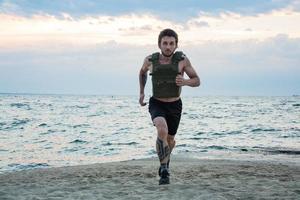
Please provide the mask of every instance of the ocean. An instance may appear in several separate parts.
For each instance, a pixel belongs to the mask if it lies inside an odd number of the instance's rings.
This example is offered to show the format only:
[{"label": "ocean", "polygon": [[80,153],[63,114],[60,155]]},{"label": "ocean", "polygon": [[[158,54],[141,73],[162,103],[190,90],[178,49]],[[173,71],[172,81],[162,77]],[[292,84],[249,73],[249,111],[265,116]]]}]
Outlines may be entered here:
[{"label": "ocean", "polygon": [[[156,130],[151,121],[147,106],[141,107],[138,103],[138,96],[95,96],[61,95],[0,94],[0,173],[37,168],[68,166],[129,160],[152,157],[156,156],[155,148]],[[235,96],[231,97],[221,96],[200,96],[198,97],[182,97],[183,105],[183,111],[181,121],[176,138],[177,145],[172,154],[187,154],[192,157],[211,159],[260,160],[275,162],[300,164],[300,96],[271,97],[253,96]]]}]

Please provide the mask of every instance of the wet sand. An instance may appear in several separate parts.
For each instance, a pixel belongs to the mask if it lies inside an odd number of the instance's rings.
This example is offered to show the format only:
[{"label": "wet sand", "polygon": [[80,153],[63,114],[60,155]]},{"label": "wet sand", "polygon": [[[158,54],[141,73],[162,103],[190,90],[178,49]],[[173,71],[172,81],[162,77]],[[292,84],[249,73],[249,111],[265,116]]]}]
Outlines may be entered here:
[{"label": "wet sand", "polygon": [[266,162],[267,161],[241,161],[219,160],[206,160],[173,156],[171,162],[171,176],[170,178],[171,184],[160,186],[158,184],[158,163],[157,158],[98,164],[68,167],[37,169],[0,174],[0,200],[13,199],[126,199],[130,200],[139,199],[237,199],[300,199],[300,166]]}]

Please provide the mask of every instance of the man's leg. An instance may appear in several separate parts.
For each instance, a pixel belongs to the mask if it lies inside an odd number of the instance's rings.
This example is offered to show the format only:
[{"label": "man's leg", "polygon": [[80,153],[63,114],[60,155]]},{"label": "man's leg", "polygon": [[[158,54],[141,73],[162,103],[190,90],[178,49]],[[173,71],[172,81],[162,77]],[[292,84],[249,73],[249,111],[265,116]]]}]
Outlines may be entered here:
[{"label": "man's leg", "polygon": [[169,174],[168,170],[167,165],[169,158],[170,152],[170,148],[168,144],[168,127],[166,121],[163,117],[156,117],[153,121],[157,129],[157,134],[156,148],[158,156],[158,157],[160,161],[159,175],[161,176],[159,183],[160,185],[163,184],[169,184]]},{"label": "man's leg", "polygon": [[175,135],[168,135],[167,139],[168,145],[170,149],[169,159],[167,163],[167,166],[169,169],[169,165],[171,153],[174,148],[176,144],[175,137]]},{"label": "man's leg", "polygon": [[157,135],[156,148],[157,152],[161,165],[167,164],[169,157],[170,152],[170,148],[168,144],[168,129],[166,121],[163,117],[156,117],[153,121],[156,127],[157,131]]},{"label": "man's leg", "polygon": [[175,102],[175,106],[173,103],[172,107],[169,107],[169,112],[166,116],[166,118],[168,129],[168,134],[167,141],[170,149],[170,153],[168,162],[167,167],[169,168],[170,157],[171,153],[175,146],[175,136],[177,132],[177,130],[179,126],[180,120],[181,118],[182,104],[181,100],[179,100]]}]

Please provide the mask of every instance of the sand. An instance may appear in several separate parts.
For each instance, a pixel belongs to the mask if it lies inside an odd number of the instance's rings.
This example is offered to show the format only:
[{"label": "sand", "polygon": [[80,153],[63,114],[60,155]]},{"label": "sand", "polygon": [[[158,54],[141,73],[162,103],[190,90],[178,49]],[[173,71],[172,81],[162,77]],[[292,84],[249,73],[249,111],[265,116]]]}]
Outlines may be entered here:
[{"label": "sand", "polygon": [[195,159],[173,156],[171,162],[171,185],[158,186],[158,165],[157,158],[119,162],[58,168],[37,169],[0,174],[0,200],[13,199],[97,199],[128,199],[132,200],[137,199],[215,199],[300,199],[300,166],[266,162],[260,161],[250,161],[210,160]]}]

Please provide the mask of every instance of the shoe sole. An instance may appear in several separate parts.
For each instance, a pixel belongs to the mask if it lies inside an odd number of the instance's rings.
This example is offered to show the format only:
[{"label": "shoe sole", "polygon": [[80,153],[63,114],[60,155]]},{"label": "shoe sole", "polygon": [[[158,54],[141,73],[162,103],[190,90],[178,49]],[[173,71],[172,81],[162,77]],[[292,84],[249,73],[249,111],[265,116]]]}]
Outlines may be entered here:
[{"label": "shoe sole", "polygon": [[167,178],[161,178],[159,181],[159,185],[163,185],[170,184],[169,177],[165,177]]},{"label": "shoe sole", "polygon": [[159,185],[163,185],[168,184],[170,183],[169,178],[169,174],[167,170],[165,170],[161,173],[161,177],[159,181]]}]

